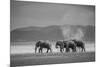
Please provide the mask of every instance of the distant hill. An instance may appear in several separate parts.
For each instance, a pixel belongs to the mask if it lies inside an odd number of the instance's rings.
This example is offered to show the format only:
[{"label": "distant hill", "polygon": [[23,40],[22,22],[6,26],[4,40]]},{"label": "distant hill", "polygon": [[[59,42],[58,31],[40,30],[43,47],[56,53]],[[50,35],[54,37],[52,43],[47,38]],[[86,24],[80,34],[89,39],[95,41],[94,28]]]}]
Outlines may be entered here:
[{"label": "distant hill", "polygon": [[88,26],[74,25],[60,25],[62,26],[52,25],[54,26],[42,27],[29,27],[16,29],[12,31],[11,30],[10,38],[11,42],[22,41],[30,41],[45,40],[62,40],[72,38],[78,38],[83,40],[86,41],[94,42],[95,40],[95,27],[94,26],[86,25]]},{"label": "distant hill", "polygon": [[22,28],[11,31],[11,41],[30,41],[43,40],[56,40],[63,39],[63,36],[61,30],[59,26],[50,26],[48,27],[41,27],[43,28],[39,27],[32,27]]}]

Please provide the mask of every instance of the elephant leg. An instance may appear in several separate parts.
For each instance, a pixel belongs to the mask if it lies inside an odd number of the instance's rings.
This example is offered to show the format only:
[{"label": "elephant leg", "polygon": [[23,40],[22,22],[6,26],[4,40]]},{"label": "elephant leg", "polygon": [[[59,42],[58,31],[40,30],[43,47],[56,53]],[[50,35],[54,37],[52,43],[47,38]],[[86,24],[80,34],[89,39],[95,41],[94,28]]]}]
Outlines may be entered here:
[{"label": "elephant leg", "polygon": [[41,49],[41,54],[42,52],[42,47]]},{"label": "elephant leg", "polygon": [[79,47],[81,48],[81,52],[83,52],[84,48],[83,47]]},{"label": "elephant leg", "polygon": [[84,47],[84,53],[86,51]]},{"label": "elephant leg", "polygon": [[42,48],[39,48],[39,53],[42,53]]},{"label": "elephant leg", "polygon": [[51,53],[52,51],[51,47],[50,49],[49,49]]},{"label": "elephant leg", "polygon": [[81,52],[83,52],[84,48],[83,50],[83,47]]},{"label": "elephant leg", "polygon": [[62,48],[62,53],[64,50],[64,48]]},{"label": "elephant leg", "polygon": [[85,48],[82,48],[82,53],[84,51],[85,53]]},{"label": "elephant leg", "polygon": [[71,48],[72,52],[74,52],[74,48]]},{"label": "elephant leg", "polygon": [[60,49],[61,54],[62,53],[62,49]]},{"label": "elephant leg", "polygon": [[66,52],[69,52],[69,48],[66,48]]},{"label": "elephant leg", "polygon": [[78,51],[80,52],[80,47],[78,47]]},{"label": "elephant leg", "polygon": [[74,49],[72,47],[72,52],[74,52]]},{"label": "elephant leg", "polygon": [[48,53],[49,49],[48,48],[46,53]]},{"label": "elephant leg", "polygon": [[83,47],[84,53],[86,51],[85,48],[86,47]]},{"label": "elephant leg", "polygon": [[41,48],[39,48],[39,54],[41,52]]},{"label": "elephant leg", "polygon": [[72,49],[72,52],[76,52],[76,48],[74,47],[70,49]]},{"label": "elephant leg", "polygon": [[76,52],[76,47],[74,47],[74,52]]},{"label": "elephant leg", "polygon": [[76,49],[73,49],[73,52],[76,52]]}]

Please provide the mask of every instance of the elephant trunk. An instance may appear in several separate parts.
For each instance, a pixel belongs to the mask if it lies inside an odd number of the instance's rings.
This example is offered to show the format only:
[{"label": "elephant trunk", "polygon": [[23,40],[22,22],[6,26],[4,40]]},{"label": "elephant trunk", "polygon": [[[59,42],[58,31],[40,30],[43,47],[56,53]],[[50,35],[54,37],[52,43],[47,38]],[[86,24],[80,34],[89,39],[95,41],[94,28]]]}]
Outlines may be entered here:
[{"label": "elephant trunk", "polygon": [[37,50],[37,47],[35,47],[35,54]]}]

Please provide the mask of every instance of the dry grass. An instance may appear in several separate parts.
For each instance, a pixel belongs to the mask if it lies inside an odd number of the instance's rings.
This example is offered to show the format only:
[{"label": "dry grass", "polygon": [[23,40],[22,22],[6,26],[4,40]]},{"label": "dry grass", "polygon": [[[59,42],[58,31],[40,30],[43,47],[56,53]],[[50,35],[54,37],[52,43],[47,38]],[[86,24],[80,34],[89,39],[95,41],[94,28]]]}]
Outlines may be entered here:
[{"label": "dry grass", "polygon": [[82,62],[86,62],[95,61],[95,52],[86,52],[78,53],[74,52],[76,53],[46,53],[38,54],[40,53],[34,54],[23,54],[15,55],[11,55],[11,65],[12,67],[16,66],[20,66],[35,65],[50,64],[67,63]]}]

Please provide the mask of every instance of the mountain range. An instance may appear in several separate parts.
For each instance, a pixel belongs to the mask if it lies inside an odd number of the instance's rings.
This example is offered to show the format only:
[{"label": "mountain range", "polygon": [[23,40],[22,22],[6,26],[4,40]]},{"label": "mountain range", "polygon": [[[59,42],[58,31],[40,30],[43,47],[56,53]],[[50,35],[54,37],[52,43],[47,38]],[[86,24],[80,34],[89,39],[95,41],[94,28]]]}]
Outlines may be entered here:
[{"label": "mountain range", "polygon": [[10,34],[10,39],[11,37],[10,41],[12,42],[16,42],[25,41],[25,42],[30,41],[45,40],[57,40],[55,41],[60,40],[74,39],[77,38],[75,39],[80,39],[85,41],[94,42],[95,40],[95,26],[89,25],[85,26],[79,25],[53,25],[51,26],[44,27],[40,27],[30,26],[32,27],[19,28],[11,31]]}]

